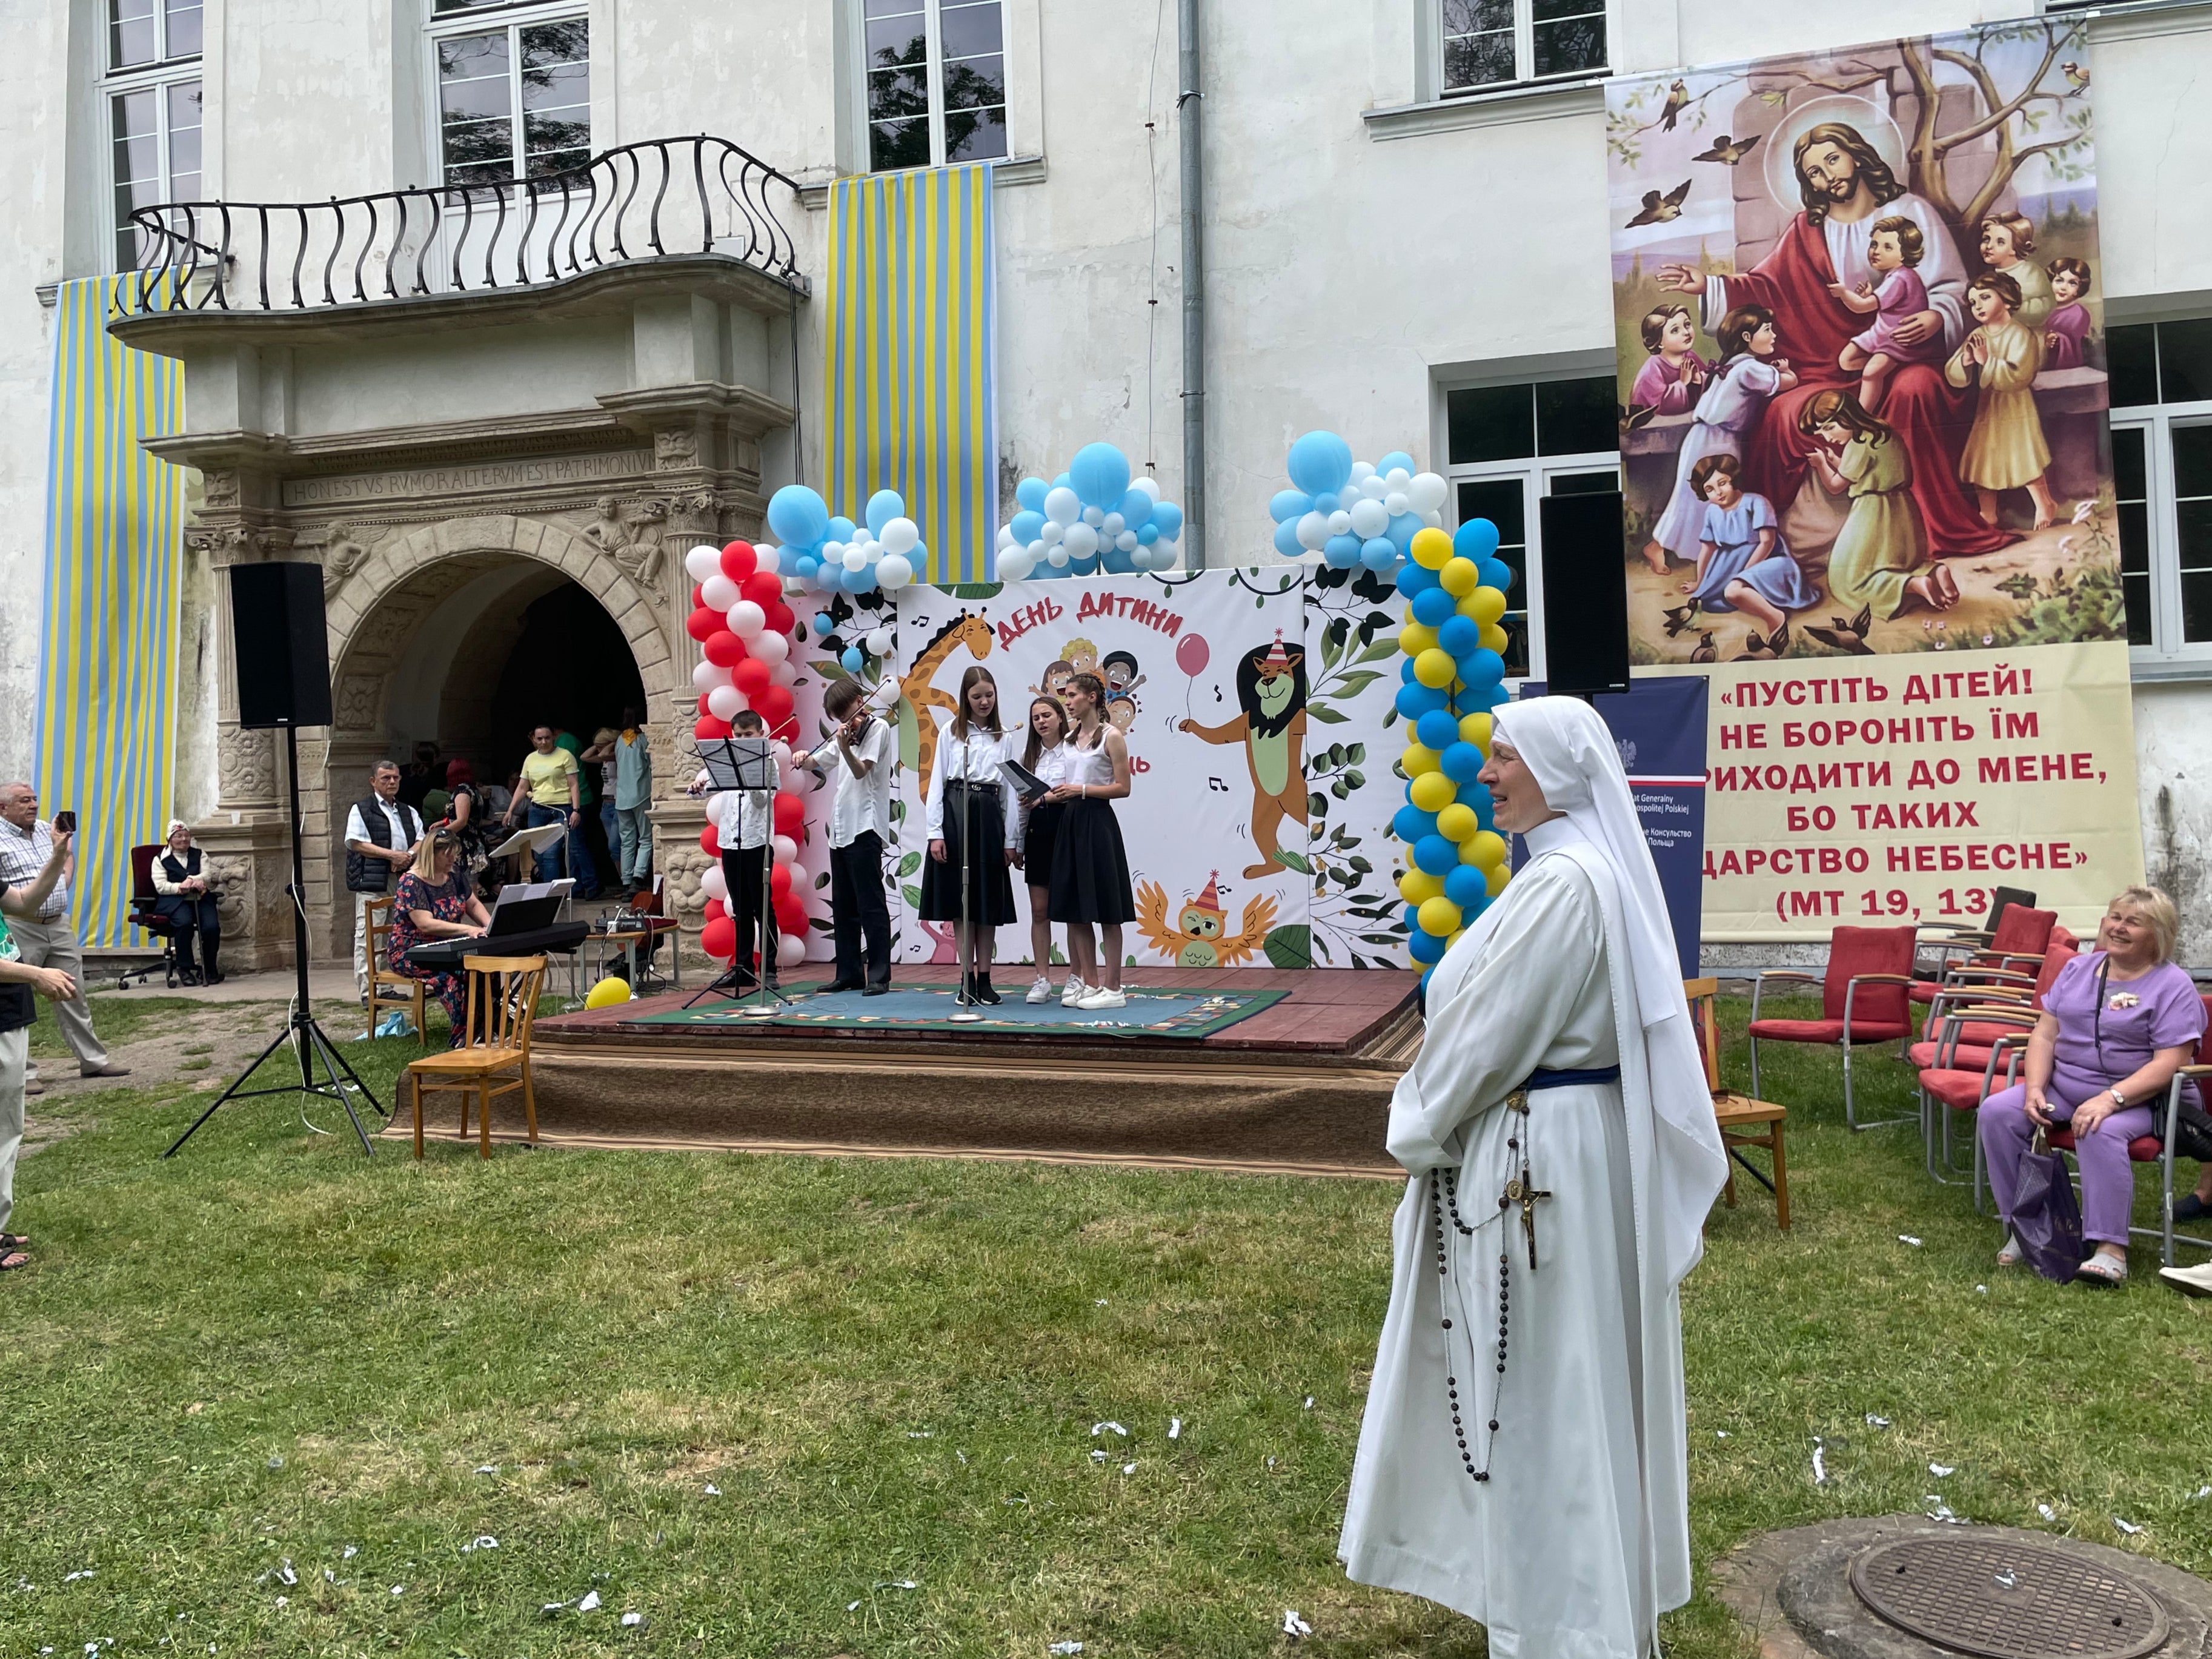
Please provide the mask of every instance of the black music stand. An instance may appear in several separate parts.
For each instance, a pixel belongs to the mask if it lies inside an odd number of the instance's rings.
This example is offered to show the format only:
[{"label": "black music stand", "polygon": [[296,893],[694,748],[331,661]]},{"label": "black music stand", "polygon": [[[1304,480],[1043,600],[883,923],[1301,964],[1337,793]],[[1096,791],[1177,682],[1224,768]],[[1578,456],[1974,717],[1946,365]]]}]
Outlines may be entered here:
[{"label": "black music stand", "polygon": [[[771,804],[779,778],[773,746],[767,737],[723,737],[700,750],[710,786],[718,791],[739,789],[755,796],[759,808],[770,813],[769,840],[763,845],[759,936],[762,947],[760,967],[752,976],[755,992],[772,1000],[760,1001],[740,1010],[744,1017],[774,1019],[794,1001],[767,981],[773,966],[769,947],[772,931],[773,820]],[[746,940],[733,957],[729,969],[684,1004],[688,1009],[718,991],[732,1000],[741,1000],[738,986],[746,972],[741,960],[750,954],[751,940]]]}]

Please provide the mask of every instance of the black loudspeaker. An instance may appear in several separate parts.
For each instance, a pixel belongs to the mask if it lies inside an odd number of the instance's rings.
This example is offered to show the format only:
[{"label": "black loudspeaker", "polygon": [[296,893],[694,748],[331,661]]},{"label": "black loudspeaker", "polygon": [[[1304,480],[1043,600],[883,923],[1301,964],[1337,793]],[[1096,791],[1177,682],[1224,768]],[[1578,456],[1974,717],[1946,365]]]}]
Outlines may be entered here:
[{"label": "black loudspeaker", "polygon": [[1553,693],[1626,693],[1630,686],[1626,592],[1623,563],[1623,496],[1617,492],[1546,496],[1540,506],[1546,663],[1545,680]]},{"label": "black loudspeaker", "polygon": [[239,564],[229,567],[240,724],[248,729],[327,726],[332,717],[321,566],[306,561]]}]

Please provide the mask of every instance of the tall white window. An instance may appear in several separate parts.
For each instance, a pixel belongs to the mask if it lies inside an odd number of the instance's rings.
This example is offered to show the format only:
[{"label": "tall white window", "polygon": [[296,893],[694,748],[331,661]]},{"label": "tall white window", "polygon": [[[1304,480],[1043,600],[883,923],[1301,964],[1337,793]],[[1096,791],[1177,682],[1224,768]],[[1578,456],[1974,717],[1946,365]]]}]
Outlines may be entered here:
[{"label": "tall white window", "polygon": [[585,164],[592,154],[588,22],[575,3],[516,4],[514,0],[437,0],[430,32],[437,90],[440,160],[447,186],[489,185],[561,172]]},{"label": "tall white window", "polygon": [[2138,668],[2191,663],[2212,670],[2212,318],[2109,327],[2106,338],[2120,559],[2129,640]]},{"label": "tall white window", "polygon": [[1006,64],[1000,0],[862,0],[869,171],[884,171],[1000,158],[1007,155]]},{"label": "tall white window", "polygon": [[1601,74],[1607,67],[1606,0],[1441,0],[1443,86],[1446,94],[1485,89],[1509,84]]},{"label": "tall white window", "polygon": [[1502,625],[1509,638],[1505,672],[1512,679],[1543,675],[1540,500],[1547,496],[1616,491],[1620,487],[1615,380],[1607,376],[1460,389],[1447,393],[1447,455],[1455,526],[1479,518],[1490,519],[1500,532],[1498,557],[1515,572]]},{"label": "tall white window", "polygon": [[193,201],[202,195],[202,0],[106,0],[106,67],[101,89],[106,106],[116,267],[134,269],[152,251],[149,239],[130,221],[132,212],[166,203]]}]

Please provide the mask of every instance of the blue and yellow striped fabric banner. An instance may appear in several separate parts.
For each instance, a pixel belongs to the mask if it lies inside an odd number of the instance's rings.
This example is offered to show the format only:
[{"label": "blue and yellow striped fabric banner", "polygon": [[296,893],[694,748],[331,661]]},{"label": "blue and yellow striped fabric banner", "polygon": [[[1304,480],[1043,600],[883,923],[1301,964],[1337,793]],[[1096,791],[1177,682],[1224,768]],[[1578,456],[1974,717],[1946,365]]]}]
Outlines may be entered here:
[{"label": "blue and yellow striped fabric banner", "polygon": [[951,583],[989,580],[994,566],[999,503],[995,399],[995,242],[991,167],[981,165],[839,179],[833,186],[828,251],[828,491],[832,511],[859,518],[869,494],[885,487],[901,493],[930,553],[919,582]]},{"label": "blue and yellow striped fabric banner", "polygon": [[173,431],[181,423],[182,371],[175,360],[125,348],[106,333],[118,283],[135,277],[103,276],[62,282],[56,307],[35,778],[42,815],[73,808],[80,823],[72,893],[75,923],[86,946],[117,949],[143,942],[128,925],[131,846],[160,840],[170,810],[173,778],[175,637],[185,471],[147,452],[137,439]]}]

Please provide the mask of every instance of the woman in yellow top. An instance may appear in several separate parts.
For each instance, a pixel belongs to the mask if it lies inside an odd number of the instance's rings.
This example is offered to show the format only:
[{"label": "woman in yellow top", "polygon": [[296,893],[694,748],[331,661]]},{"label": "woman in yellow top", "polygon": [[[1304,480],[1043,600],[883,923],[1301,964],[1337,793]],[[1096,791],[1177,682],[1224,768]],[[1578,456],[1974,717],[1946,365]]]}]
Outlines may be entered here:
[{"label": "woman in yellow top", "polygon": [[[532,732],[532,751],[524,757],[521,768],[524,788],[511,801],[504,820],[510,827],[524,812],[526,828],[559,822],[573,832],[581,820],[577,760],[573,754],[557,746],[554,729],[540,724]],[[562,863],[550,846],[534,855],[534,879],[543,882],[556,879],[562,875]]]},{"label": "woman in yellow top", "polygon": [[2021,285],[2008,274],[1989,271],[1973,280],[1967,291],[1968,306],[1978,324],[1947,363],[1944,377],[1952,386],[1963,388],[1978,382],[1980,389],[1973,424],[1961,453],[1959,475],[1978,490],[1981,518],[1994,526],[1997,522],[1999,491],[2026,487],[2035,503],[2034,529],[2042,530],[2057,522],[2059,510],[2044,476],[2051,458],[2034,401],[2033,385],[2041,363],[2041,336],[2027,320]]}]

